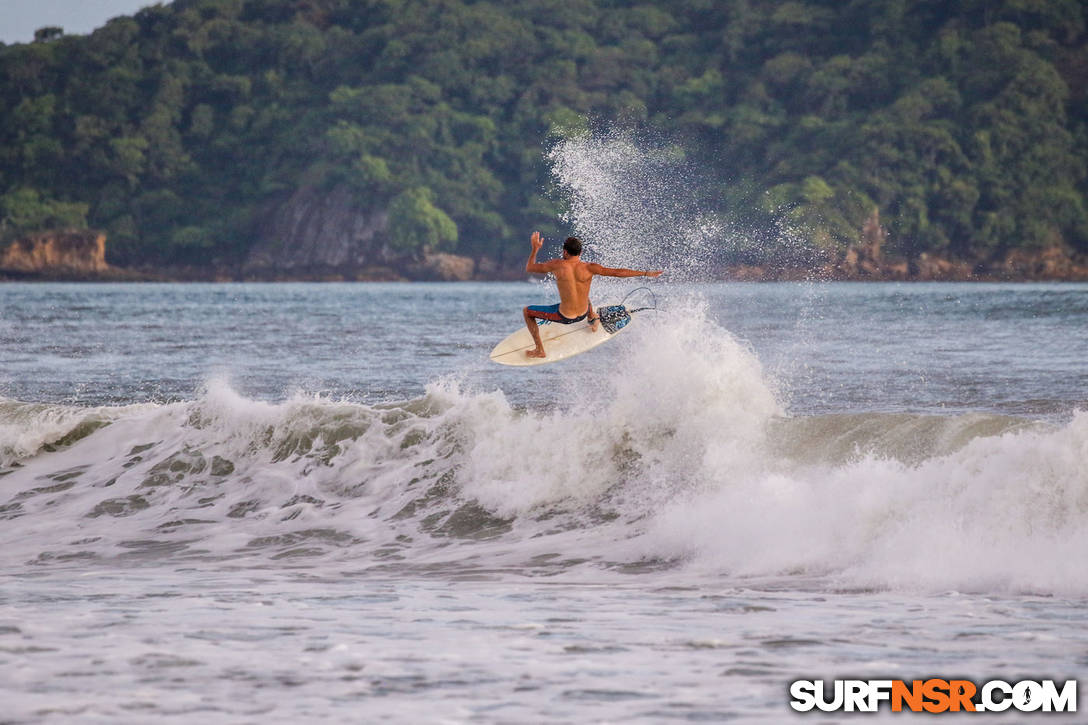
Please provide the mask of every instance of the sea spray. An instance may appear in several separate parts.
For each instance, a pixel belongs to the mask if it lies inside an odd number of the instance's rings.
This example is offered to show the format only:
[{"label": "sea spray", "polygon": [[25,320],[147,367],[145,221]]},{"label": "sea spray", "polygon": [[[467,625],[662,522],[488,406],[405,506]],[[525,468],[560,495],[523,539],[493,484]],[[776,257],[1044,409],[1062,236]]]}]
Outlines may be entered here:
[{"label": "sea spray", "polygon": [[646,130],[612,128],[570,137],[556,143],[546,155],[556,190],[565,208],[563,221],[587,242],[585,259],[615,266],[666,269],[671,283],[712,279],[726,263],[773,264],[796,267],[820,258],[824,252],[813,246],[807,231],[789,220],[788,209],[764,210],[758,200],[746,202],[759,208],[730,208],[721,192],[722,179],[710,176],[712,169],[700,159],[690,156],[681,143]]},{"label": "sea spray", "polygon": [[[713,278],[727,259],[798,259],[812,256],[810,240],[783,214],[771,214],[759,225],[741,210],[727,208],[699,160],[688,157],[682,147],[647,131],[612,129],[578,135],[558,142],[547,154],[552,176],[566,208],[564,221],[587,242],[586,259],[610,266],[665,270],[665,276],[652,287],[656,303],[668,308],[681,283]],[[776,398],[786,404],[793,393],[782,381],[812,382],[805,364],[806,346],[811,340],[810,324],[827,291],[814,283],[800,285],[796,293],[805,301],[794,325],[793,345],[765,363],[773,375]],[[632,290],[631,280],[595,279],[593,299],[620,300]],[[686,291],[682,307],[701,306],[699,298]]]},{"label": "sea spray", "polygon": [[613,131],[603,134],[578,136],[558,142],[548,154],[551,171],[567,209],[564,221],[586,242],[586,259],[612,266],[667,269],[673,283],[703,277],[716,245],[722,244],[727,232],[721,217],[705,207],[695,166],[684,158],[681,148],[623,131]]}]

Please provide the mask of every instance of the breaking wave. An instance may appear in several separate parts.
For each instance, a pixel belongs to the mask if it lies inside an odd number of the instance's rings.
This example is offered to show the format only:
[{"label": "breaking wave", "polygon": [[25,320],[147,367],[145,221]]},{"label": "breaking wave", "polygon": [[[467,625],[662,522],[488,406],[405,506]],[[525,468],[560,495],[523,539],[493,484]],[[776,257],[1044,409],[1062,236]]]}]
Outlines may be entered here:
[{"label": "breaking wave", "polygon": [[[211,380],[191,402],[89,408],[0,400],[0,564],[55,566],[67,561],[209,558],[277,566],[310,566],[322,562],[393,571],[411,568],[509,569],[531,575],[566,570],[678,568],[718,577],[824,577],[843,585],[898,589],[1057,592],[1088,592],[1088,577],[1080,563],[1088,543],[1088,414],[1078,413],[1064,426],[982,414],[952,417],[872,413],[794,418],[781,409],[774,385],[750,350],[693,306],[654,319],[612,344],[624,346],[625,369],[590,389],[563,390],[557,403],[546,408],[516,409],[500,391],[468,390],[451,381],[434,382],[420,399],[376,405],[298,395],[280,404],[246,399],[222,381]],[[655,345],[638,344],[640,333],[654,337]]]}]

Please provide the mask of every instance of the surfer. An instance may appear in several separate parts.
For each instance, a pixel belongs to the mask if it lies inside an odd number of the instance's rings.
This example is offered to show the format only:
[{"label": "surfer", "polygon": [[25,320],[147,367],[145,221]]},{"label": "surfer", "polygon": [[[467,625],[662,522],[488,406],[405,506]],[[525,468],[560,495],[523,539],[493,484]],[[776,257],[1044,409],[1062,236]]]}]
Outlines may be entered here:
[{"label": "surfer", "polygon": [[591,331],[595,332],[598,327],[598,318],[588,297],[593,276],[628,277],[640,276],[659,277],[663,271],[642,271],[620,268],[610,268],[594,263],[581,262],[582,242],[576,237],[569,237],[565,240],[561,258],[538,263],[536,257],[543,244],[543,240],[539,232],[533,232],[530,242],[532,250],[525,268],[527,273],[554,274],[561,302],[551,305],[532,305],[522,309],[525,323],[536,345],[535,349],[526,352],[527,357],[543,359],[546,355],[538,327],[542,319],[563,324],[572,324],[588,318]]}]

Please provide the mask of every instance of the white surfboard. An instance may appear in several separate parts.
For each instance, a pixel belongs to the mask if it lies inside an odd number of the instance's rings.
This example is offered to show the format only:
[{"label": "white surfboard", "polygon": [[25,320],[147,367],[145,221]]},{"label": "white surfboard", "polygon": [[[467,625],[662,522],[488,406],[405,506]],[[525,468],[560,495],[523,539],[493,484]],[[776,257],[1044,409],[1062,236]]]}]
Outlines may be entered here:
[{"label": "white surfboard", "polygon": [[536,348],[529,330],[523,325],[494,347],[489,358],[496,363],[513,366],[533,366],[560,361],[587,351],[611,339],[629,326],[634,316],[622,305],[607,305],[595,308],[601,319],[596,332],[592,331],[589,323],[584,320],[570,325],[551,322],[539,326],[546,357],[542,358],[529,358],[525,352]]}]

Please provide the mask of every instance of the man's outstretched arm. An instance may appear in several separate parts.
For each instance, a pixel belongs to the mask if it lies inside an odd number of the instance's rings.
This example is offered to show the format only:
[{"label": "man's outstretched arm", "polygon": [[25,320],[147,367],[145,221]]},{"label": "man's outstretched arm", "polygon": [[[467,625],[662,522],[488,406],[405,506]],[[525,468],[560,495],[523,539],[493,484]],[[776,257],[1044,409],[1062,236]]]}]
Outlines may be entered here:
[{"label": "man's outstretched arm", "polygon": [[531,252],[525,267],[526,273],[536,273],[545,274],[552,271],[552,264],[555,260],[543,263],[537,263],[536,257],[543,244],[542,238],[539,232],[534,232],[531,237]]},{"label": "man's outstretched arm", "polygon": [[635,277],[639,276],[652,277],[659,277],[663,272],[662,270],[646,271],[635,270],[623,268],[610,268],[594,263],[587,265],[592,273],[596,275],[615,277]]}]

